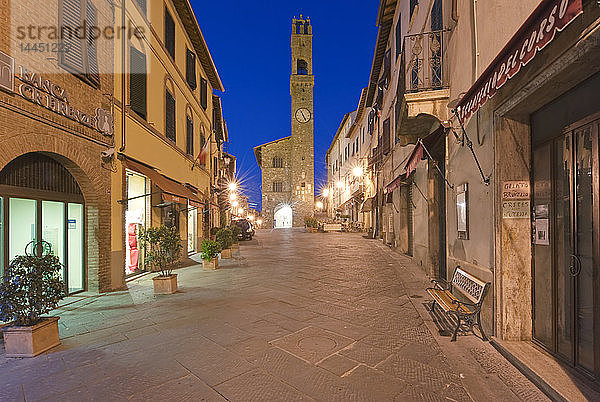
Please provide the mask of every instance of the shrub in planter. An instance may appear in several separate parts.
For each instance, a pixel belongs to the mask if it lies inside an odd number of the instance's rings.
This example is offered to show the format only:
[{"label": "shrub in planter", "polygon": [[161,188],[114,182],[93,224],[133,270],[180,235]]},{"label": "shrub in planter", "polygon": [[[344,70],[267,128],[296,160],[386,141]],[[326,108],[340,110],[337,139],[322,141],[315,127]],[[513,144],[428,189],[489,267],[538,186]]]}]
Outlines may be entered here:
[{"label": "shrub in planter", "polygon": [[162,224],[161,226],[152,228],[142,229],[139,236],[142,246],[145,250],[145,261],[155,272],[159,272],[159,275],[153,279],[154,285],[154,290],[156,294],[171,294],[177,292],[177,274],[172,273],[175,264],[179,261],[183,247],[178,230],[174,227],[169,228]]},{"label": "shrub in planter", "polygon": [[5,348],[8,357],[32,357],[60,344],[58,332],[58,317],[41,317],[57,307],[60,300],[65,297],[65,288],[60,276],[62,265],[56,256],[49,254],[41,257],[35,256],[17,256],[8,266],[0,287],[0,321],[13,322],[13,325],[3,329]]},{"label": "shrub in planter", "polygon": [[317,232],[318,230],[319,223],[317,219],[313,217],[304,217],[305,225],[310,232]]},{"label": "shrub in planter", "polygon": [[222,228],[217,231],[216,236],[216,240],[222,253],[222,258],[231,258],[231,247],[233,244],[233,235],[231,230],[227,228]]},{"label": "shrub in planter", "polygon": [[203,265],[204,269],[218,269],[218,261],[217,257],[220,250],[219,244],[215,241],[211,240],[204,240],[201,245],[201,257],[203,261]]},{"label": "shrub in planter", "polygon": [[242,233],[242,228],[237,225],[234,224],[229,227],[232,233],[234,244],[238,244],[239,243],[239,239]]}]

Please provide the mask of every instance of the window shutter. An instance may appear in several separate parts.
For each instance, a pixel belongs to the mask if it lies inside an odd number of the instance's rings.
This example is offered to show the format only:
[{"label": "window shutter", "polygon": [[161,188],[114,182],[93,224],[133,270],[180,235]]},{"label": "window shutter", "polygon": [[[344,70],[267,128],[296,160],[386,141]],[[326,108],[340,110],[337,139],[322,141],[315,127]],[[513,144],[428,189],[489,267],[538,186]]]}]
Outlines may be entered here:
[{"label": "window shutter", "polygon": [[194,53],[188,49],[186,49],[186,79],[190,87],[195,90],[197,86],[196,77],[196,57]]},{"label": "window shutter", "polygon": [[207,108],[207,100],[208,96],[207,89],[207,80],[203,78],[201,78],[200,95],[200,101],[201,105],[205,111]]},{"label": "window shutter", "polygon": [[401,23],[402,15],[400,14],[397,21],[396,26],[395,32],[396,48],[396,58],[402,51],[402,34]]},{"label": "window shutter", "polygon": [[186,136],[186,151],[188,155],[193,155],[194,153],[193,140],[194,139],[193,132],[193,121],[188,115],[187,119]]},{"label": "window shutter", "polygon": [[99,84],[99,74],[97,54],[97,41],[93,36],[93,27],[97,27],[97,11],[90,1],[86,1],[86,14],[87,30],[86,34],[87,44],[87,71],[86,71],[88,78],[92,83]]},{"label": "window shutter", "polygon": [[167,89],[166,92],[166,106],[165,129],[165,133],[166,137],[170,139],[176,143],[175,119],[175,100],[173,96]]},{"label": "window shutter", "polygon": [[60,53],[60,61],[63,66],[75,74],[84,74],[83,41],[77,37],[77,28],[81,25],[82,15],[81,0],[62,0],[61,19],[61,29],[65,29],[62,41],[65,51]]},{"label": "window shutter", "polygon": [[386,119],[383,124],[383,131],[382,146],[382,150],[383,154],[388,154],[390,150],[390,119]]},{"label": "window shutter", "polygon": [[130,55],[130,108],[141,117],[147,120],[147,88],[146,55],[131,46]]},{"label": "window shutter", "polygon": [[165,46],[168,52],[174,60],[175,58],[175,24],[173,19],[167,8],[165,8]]}]

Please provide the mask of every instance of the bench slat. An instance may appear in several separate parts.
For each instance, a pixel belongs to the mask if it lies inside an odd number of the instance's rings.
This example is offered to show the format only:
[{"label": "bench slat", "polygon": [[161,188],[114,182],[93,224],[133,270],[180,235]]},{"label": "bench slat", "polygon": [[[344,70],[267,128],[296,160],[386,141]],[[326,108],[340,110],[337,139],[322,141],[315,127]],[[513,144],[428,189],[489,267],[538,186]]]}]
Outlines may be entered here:
[{"label": "bench slat", "polygon": [[458,304],[453,303],[453,301],[459,301],[450,292],[446,290],[432,289],[427,289],[427,291],[435,300],[445,312],[452,311],[456,311],[465,314],[471,314],[474,312],[466,306],[461,306]]}]

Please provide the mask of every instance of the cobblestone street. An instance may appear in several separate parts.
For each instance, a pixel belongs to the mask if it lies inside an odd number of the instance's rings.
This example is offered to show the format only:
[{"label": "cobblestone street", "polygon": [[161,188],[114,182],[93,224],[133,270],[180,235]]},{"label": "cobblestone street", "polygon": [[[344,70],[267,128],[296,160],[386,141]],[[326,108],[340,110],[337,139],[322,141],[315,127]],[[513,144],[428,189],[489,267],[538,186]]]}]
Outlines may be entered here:
[{"label": "cobblestone street", "polygon": [[178,270],[180,291],[172,296],[153,296],[151,275],[129,283],[129,291],[69,300],[59,311],[62,345],[34,359],[7,359],[0,353],[1,390],[0,400],[175,400],[224,400],[247,401],[302,400],[361,401],[410,400],[545,400],[544,395],[486,343],[472,334],[462,334],[455,343],[440,334],[427,309],[427,278],[403,256],[391,251],[379,242],[353,234],[312,234],[299,230],[259,231],[253,241],[242,243],[240,257],[222,263],[222,269],[213,272],[205,271],[198,265]]}]

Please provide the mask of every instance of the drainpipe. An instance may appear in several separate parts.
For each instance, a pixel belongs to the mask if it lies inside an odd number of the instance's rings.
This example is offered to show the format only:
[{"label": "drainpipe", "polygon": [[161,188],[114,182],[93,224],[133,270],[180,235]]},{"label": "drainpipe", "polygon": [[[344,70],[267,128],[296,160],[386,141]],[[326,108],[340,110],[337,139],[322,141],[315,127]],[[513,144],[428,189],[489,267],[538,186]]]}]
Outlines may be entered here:
[{"label": "drainpipe", "polygon": [[471,7],[471,12],[472,34],[473,49],[472,70],[472,81],[475,82],[478,77],[478,69],[479,71],[478,62],[479,57],[478,38],[477,10],[478,0],[472,0]]},{"label": "drainpipe", "polygon": [[[124,152],[126,145],[126,98],[126,91],[125,84],[126,86],[125,71],[126,47],[126,35],[122,32],[121,45],[122,46],[121,53],[122,60],[121,95],[121,107],[122,111],[121,120],[121,146],[118,152]],[[122,5],[121,8],[122,8],[121,12],[122,30],[123,30],[125,26],[125,22],[126,14],[125,4],[127,0],[121,0]]]}]

